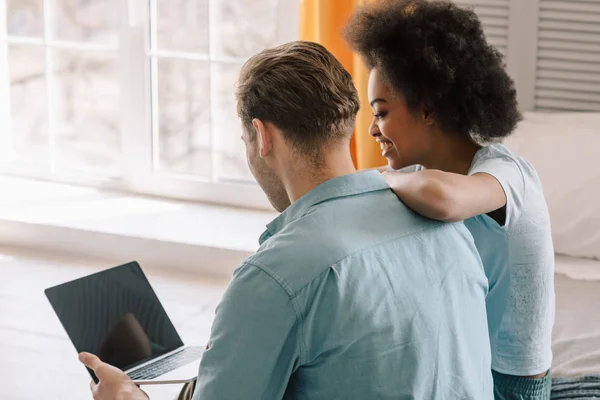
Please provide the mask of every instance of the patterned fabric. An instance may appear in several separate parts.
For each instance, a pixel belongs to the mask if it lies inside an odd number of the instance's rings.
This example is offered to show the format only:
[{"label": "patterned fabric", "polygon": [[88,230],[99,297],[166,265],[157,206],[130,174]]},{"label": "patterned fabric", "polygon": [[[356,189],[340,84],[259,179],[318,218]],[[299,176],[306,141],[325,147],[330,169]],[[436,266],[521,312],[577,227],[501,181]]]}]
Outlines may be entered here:
[{"label": "patterned fabric", "polygon": [[554,378],[552,382],[552,387],[551,400],[578,399],[600,399],[600,376],[585,376],[587,377],[571,378]]}]

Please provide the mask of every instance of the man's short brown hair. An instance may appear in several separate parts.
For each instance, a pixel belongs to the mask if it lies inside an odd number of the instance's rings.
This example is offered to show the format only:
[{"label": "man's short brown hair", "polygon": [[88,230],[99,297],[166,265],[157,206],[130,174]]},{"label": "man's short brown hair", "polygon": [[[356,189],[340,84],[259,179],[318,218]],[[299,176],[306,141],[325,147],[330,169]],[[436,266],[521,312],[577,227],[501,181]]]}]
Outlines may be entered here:
[{"label": "man's short brown hair", "polygon": [[252,120],[256,118],[273,124],[281,130],[285,140],[302,155],[320,158],[322,148],[333,142],[351,137],[359,107],[358,96],[350,75],[333,55],[320,44],[302,41],[296,41],[271,49],[265,50],[249,59],[241,71],[236,93],[238,114],[249,134],[253,137]]}]

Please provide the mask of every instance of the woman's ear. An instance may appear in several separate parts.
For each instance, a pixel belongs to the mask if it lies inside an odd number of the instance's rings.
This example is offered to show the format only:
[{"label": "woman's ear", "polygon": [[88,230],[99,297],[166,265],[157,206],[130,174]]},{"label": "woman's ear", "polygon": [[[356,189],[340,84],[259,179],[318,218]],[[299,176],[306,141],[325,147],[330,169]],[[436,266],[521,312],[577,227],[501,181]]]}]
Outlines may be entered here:
[{"label": "woman's ear", "polygon": [[434,115],[433,112],[429,111],[428,109],[424,108],[422,112],[423,122],[426,124],[424,125],[430,126],[434,124],[435,123],[434,119]]}]

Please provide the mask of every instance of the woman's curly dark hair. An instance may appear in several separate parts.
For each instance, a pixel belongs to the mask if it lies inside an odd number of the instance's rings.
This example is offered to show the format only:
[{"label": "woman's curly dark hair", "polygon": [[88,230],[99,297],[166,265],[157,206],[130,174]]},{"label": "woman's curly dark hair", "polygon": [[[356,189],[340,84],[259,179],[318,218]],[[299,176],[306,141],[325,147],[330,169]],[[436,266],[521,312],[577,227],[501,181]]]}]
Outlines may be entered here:
[{"label": "woman's curly dark hair", "polygon": [[514,83],[506,72],[501,55],[497,49],[487,43],[481,24],[474,12],[457,6],[448,1],[402,0],[382,0],[358,9],[352,16],[345,30],[345,37],[352,48],[360,54],[370,69],[377,67],[393,91],[404,96],[410,109],[415,110],[422,108],[431,113],[442,130],[471,135],[481,141],[496,141],[509,135],[521,118],[518,108]]}]

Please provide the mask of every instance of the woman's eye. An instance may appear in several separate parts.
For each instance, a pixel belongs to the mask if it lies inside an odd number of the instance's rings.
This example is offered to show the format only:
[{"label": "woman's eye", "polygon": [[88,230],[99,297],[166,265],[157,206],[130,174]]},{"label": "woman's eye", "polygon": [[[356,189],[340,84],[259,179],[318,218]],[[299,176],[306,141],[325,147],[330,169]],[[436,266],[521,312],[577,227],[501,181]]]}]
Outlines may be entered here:
[{"label": "woman's eye", "polygon": [[385,117],[386,113],[376,113],[375,112],[374,117],[378,119],[383,119],[381,118]]}]

